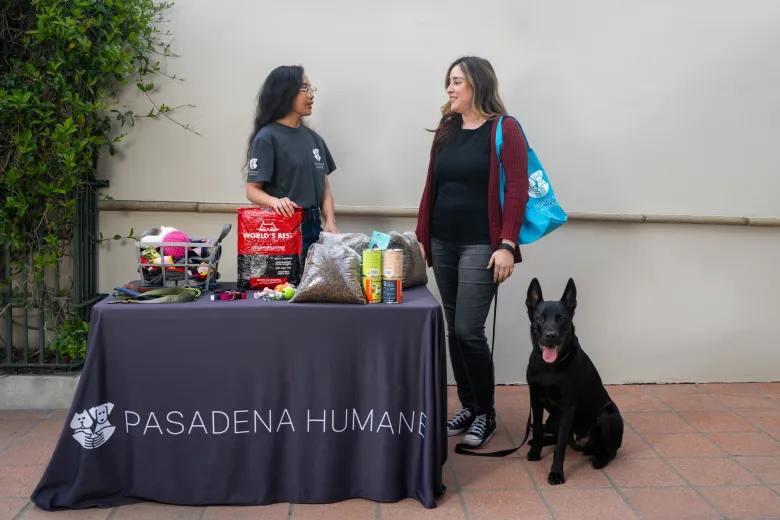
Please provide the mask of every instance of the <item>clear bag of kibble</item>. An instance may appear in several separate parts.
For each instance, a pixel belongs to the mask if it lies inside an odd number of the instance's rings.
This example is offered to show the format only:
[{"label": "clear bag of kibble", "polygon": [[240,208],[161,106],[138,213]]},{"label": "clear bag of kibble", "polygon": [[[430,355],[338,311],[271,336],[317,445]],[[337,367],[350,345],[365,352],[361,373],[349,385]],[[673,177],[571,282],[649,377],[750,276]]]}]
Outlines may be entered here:
[{"label": "clear bag of kibble", "polygon": [[328,303],[367,304],[361,282],[361,257],[356,251],[347,246],[339,244],[326,245],[318,243],[313,243],[309,250],[302,278],[295,294],[289,302],[294,303]]},{"label": "clear bag of kibble", "polygon": [[320,233],[320,237],[318,243],[325,245],[332,245],[336,244],[341,245],[345,245],[361,255],[364,250],[368,248],[370,241],[370,237],[362,233],[340,233],[324,232],[324,231]]},{"label": "clear bag of kibble", "polygon": [[428,281],[427,266],[423,259],[418,240],[414,232],[409,231],[401,233],[394,231],[387,234],[391,237],[389,242],[388,249],[401,249],[403,252],[403,288],[408,288],[423,285],[427,285]]}]

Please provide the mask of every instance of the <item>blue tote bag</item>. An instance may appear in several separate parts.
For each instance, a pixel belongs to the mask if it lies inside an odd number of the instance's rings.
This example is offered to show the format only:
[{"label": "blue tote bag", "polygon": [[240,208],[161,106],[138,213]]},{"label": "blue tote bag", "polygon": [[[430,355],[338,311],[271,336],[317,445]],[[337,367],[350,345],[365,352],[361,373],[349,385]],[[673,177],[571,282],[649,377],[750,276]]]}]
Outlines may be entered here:
[{"label": "blue tote bag", "polygon": [[[527,160],[528,164],[529,198],[525,211],[524,220],[517,240],[517,244],[530,244],[555,230],[567,221],[567,215],[556,199],[552,186],[542,165],[536,154],[530,146],[521,125],[521,131],[526,142],[528,153]],[[500,198],[502,210],[504,206],[505,178],[505,172],[501,159],[501,149],[503,142],[502,122],[505,116],[501,116],[497,128],[495,145],[500,164]]]}]

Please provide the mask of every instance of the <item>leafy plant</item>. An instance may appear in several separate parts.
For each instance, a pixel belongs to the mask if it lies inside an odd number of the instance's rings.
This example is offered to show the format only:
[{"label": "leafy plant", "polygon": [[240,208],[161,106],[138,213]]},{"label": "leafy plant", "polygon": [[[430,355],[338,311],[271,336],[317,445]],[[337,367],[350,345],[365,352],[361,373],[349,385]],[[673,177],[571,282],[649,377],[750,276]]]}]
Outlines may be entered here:
[{"label": "leafy plant", "polygon": [[[11,319],[12,302],[30,287],[26,305],[46,314],[46,329],[66,330],[73,311],[61,295],[61,288],[45,281],[46,275],[70,255],[78,199],[101,185],[95,176],[97,161],[104,154],[115,155],[125,133],[115,134],[133,127],[138,117],[164,118],[191,132],[198,133],[173,118],[176,108],[156,103],[149,93],[156,89],[151,77],[161,74],[176,81],[182,80],[165,74],[161,61],[173,55],[166,39],[171,34],[158,28],[165,22],[163,14],[174,4],[149,0],[0,0],[0,255],[0,294],[8,295],[0,303],[0,314],[8,312],[7,319]],[[150,112],[140,116],[121,107],[120,96],[125,86],[134,84],[151,105]]]},{"label": "leafy plant", "polygon": [[57,352],[73,361],[82,360],[86,358],[86,350],[90,324],[79,319],[69,319],[60,325],[57,336],[52,341],[50,347],[53,352]]}]

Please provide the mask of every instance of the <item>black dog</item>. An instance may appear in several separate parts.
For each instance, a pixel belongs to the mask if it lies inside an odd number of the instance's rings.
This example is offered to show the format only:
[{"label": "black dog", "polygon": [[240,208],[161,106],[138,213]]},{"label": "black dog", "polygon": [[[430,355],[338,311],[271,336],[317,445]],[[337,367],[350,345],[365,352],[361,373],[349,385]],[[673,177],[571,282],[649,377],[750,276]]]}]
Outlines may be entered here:
[{"label": "black dog", "polygon": [[[580,346],[572,321],[577,303],[575,282],[570,278],[560,301],[544,301],[539,281],[535,277],[529,286],[526,304],[531,324],[532,349],[526,375],[530,393],[533,433],[527,457],[528,461],[539,461],[543,445],[555,444],[553,463],[547,482],[552,485],[563,484],[565,480],[563,470],[566,444],[590,457],[594,469],[604,468],[616,455],[621,446],[624,428],[623,420],[617,406],[611,399],[595,366]],[[549,412],[548,423],[542,425],[544,409]]]}]

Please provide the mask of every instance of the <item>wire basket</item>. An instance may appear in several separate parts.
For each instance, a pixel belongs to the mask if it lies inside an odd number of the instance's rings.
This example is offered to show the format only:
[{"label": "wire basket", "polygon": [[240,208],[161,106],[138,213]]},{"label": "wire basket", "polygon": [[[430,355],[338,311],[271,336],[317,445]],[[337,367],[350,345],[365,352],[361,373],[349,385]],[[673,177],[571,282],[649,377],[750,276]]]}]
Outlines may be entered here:
[{"label": "wire basket", "polygon": [[[218,268],[222,250],[221,242],[230,232],[232,225],[224,223],[219,237],[189,237],[189,242],[142,241],[143,237],[160,235],[160,228],[143,231],[135,244],[136,250],[137,271],[141,274],[141,283],[143,287],[173,287],[188,286],[198,288],[204,291],[213,290],[220,276]],[[164,247],[184,247],[185,255],[179,258],[164,255]]]}]

